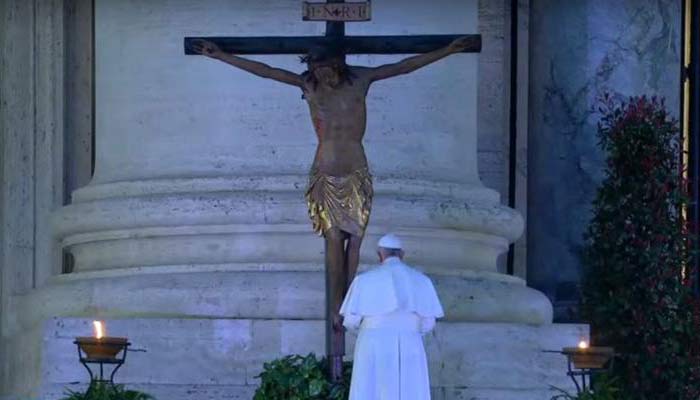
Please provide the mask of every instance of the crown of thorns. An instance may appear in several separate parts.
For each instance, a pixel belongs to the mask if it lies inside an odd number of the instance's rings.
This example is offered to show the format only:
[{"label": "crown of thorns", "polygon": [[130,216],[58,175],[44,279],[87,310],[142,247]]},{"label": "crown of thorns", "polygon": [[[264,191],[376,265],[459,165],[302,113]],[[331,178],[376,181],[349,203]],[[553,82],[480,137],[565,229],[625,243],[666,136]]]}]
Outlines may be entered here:
[{"label": "crown of thorns", "polygon": [[344,57],[344,50],[341,46],[335,45],[326,45],[324,46],[317,46],[310,49],[308,53],[304,56],[299,57],[302,63],[311,63],[322,62],[337,58]]}]

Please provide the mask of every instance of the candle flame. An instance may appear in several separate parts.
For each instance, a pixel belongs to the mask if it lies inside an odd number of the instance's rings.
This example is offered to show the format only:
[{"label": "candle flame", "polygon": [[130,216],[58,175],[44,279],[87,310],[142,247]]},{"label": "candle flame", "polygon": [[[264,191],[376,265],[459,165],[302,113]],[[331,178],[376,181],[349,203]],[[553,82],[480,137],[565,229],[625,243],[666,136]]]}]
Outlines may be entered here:
[{"label": "candle flame", "polygon": [[590,346],[589,345],[585,340],[581,340],[579,343],[578,347],[581,349],[586,349]]},{"label": "candle flame", "polygon": [[93,321],[95,336],[98,339],[102,339],[104,336],[104,330],[103,323],[100,321]]}]

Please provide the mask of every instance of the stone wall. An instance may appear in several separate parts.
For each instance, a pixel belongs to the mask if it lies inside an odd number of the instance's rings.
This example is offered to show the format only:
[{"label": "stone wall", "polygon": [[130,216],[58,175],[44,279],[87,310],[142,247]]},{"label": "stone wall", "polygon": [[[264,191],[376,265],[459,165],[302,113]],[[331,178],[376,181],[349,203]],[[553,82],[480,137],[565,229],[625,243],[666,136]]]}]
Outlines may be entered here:
[{"label": "stone wall", "polygon": [[570,318],[568,309],[576,304],[576,286],[580,279],[581,267],[577,254],[582,244],[582,237],[590,217],[590,205],[598,185],[603,177],[602,155],[597,146],[596,129],[597,115],[591,110],[597,97],[606,92],[622,98],[635,95],[664,96],[673,114],[679,115],[681,0],[629,0],[609,2],[593,0],[541,0],[533,3],[531,9],[530,106],[528,166],[529,170],[528,213],[528,282],[553,299],[560,319]]},{"label": "stone wall", "polygon": [[49,278],[60,271],[60,258],[56,244],[51,235],[50,213],[62,205],[63,115],[63,1],[34,1],[10,0],[0,2],[0,71],[0,169],[2,173],[0,187],[0,298],[0,338],[0,393],[31,384],[37,379],[39,353],[31,350],[21,354],[15,351],[33,334],[31,328],[10,340],[7,334],[17,328],[18,311],[14,299],[44,285]]}]

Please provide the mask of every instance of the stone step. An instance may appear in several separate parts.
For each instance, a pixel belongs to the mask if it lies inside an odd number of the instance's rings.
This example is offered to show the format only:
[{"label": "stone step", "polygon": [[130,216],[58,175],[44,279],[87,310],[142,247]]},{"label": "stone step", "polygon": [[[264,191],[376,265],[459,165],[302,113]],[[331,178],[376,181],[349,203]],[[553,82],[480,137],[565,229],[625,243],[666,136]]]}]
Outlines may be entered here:
[{"label": "stone step", "polygon": [[[116,373],[115,381],[154,394],[160,399],[179,400],[252,398],[263,363],[286,354],[323,353],[323,321],[305,320],[176,319],[131,318],[106,321],[107,335],[128,337],[134,349],[142,349],[146,352],[129,352],[124,367]],[[437,400],[521,400],[550,399],[552,386],[571,390],[571,383],[566,375],[566,362],[563,355],[543,352],[573,345],[589,335],[587,326],[556,324],[538,326],[518,324],[478,323],[439,323],[435,330],[425,337],[434,394]],[[57,400],[66,388],[77,388],[88,379],[87,371],[78,362],[76,345],[72,343],[76,336],[91,336],[92,320],[79,318],[55,318],[45,322],[34,338],[41,354],[34,358],[38,381],[32,393],[42,400]],[[348,333],[348,354],[352,354],[354,335]],[[13,352],[11,357],[25,357],[21,352]],[[33,342],[24,337],[25,343]]]}]

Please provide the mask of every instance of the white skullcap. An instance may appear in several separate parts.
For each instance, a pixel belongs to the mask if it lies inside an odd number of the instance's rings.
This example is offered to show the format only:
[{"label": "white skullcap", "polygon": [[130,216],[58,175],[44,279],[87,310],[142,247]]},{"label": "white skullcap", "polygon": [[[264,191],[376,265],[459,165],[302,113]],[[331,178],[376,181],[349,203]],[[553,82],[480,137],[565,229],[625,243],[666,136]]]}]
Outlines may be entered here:
[{"label": "white skullcap", "polygon": [[378,247],[382,248],[393,249],[402,249],[402,244],[400,238],[394,234],[390,233],[381,237],[378,243]]}]

